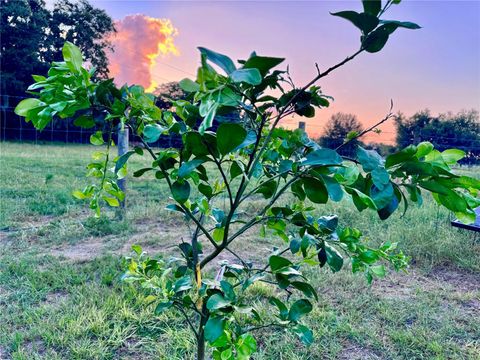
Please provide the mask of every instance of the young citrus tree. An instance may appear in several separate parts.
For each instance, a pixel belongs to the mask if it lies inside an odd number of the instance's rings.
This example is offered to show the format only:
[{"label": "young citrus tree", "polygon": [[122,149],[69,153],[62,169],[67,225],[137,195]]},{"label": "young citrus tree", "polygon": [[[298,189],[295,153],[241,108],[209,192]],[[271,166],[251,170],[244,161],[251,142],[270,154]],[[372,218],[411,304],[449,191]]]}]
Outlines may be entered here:
[{"label": "young citrus tree", "polygon": [[[317,82],[362,53],[374,53],[380,51],[397,28],[418,29],[415,23],[380,19],[387,9],[400,0],[390,0],[382,7],[381,1],[363,1],[364,12],[346,11],[333,14],[351,21],[361,32],[360,49],[333,67],[318,72],[309,83],[301,87],[295,86],[286,71],[274,69],[285,60],[253,54],[235,64],[229,57],[200,47],[201,63],[195,80],[183,79],[180,86],[190,94],[187,100],[176,101],[171,111],[162,111],[154,105],[154,97],[138,86],[114,87],[113,80],[91,81],[92,72],[82,67],[82,53],[68,41],[63,48],[64,62],[53,62],[47,77],[34,76],[35,83],[27,89],[36,97],[23,100],[15,111],[42,130],[52,119],[76,116],[75,125],[85,128],[100,127],[90,139],[93,145],[106,145],[106,151],[95,153],[87,174],[97,180],[81,191],[73,192],[77,198],[88,199],[91,208],[98,214],[103,203],[116,207],[125,197],[115,182],[127,174],[127,162],[131,156],[151,156],[151,166],[133,171],[135,178],[153,172],[155,180],[165,182],[171,194],[169,209],[182,215],[191,231],[191,239],[178,244],[179,257],[174,259],[149,258],[138,245],[133,247],[136,256],[130,259],[125,281],[139,283],[157,314],[174,308],[191,328],[197,343],[197,359],[205,359],[207,342],[215,359],[248,359],[256,349],[255,331],[266,326],[293,332],[307,345],[313,342],[313,332],[302,323],[302,318],[312,310],[317,294],[304,270],[307,266],[325,268],[337,272],[348,263],[353,272],[363,272],[369,282],[385,275],[387,263],[397,270],[407,267],[407,260],[394,243],[386,242],[379,247],[372,247],[363,239],[361,231],[352,227],[339,227],[336,215],[317,215],[324,203],[350,198],[358,211],[376,211],[383,221],[403,205],[406,210],[408,202],[422,204],[422,192],[430,192],[435,200],[465,222],[474,221],[474,208],[480,205],[478,180],[454,174],[451,169],[465,154],[455,149],[439,152],[428,142],[410,146],[383,159],[378,153],[359,147],[355,158],[342,158],[335,149],[321,148],[304,133],[280,128],[278,122],[291,114],[312,118],[316,111],[329,106],[331,98],[322,92]],[[243,235],[252,228],[259,229],[261,235],[272,234],[283,241],[283,246],[274,249],[264,264],[250,262],[232,249],[232,243],[246,241]],[[109,157],[112,133],[118,127],[128,127],[143,145],[114,160]],[[277,289],[266,305],[274,309],[269,315],[260,316],[248,289],[258,281]],[[157,141],[162,134],[180,134],[183,142],[181,148],[153,149],[148,144]],[[217,123],[216,115],[231,112],[241,113],[240,121]],[[253,199],[264,198],[262,208],[253,211],[245,205]],[[376,128],[372,127],[345,140],[344,144]],[[236,261],[217,261],[228,251]],[[380,123],[392,117],[391,112]]]}]

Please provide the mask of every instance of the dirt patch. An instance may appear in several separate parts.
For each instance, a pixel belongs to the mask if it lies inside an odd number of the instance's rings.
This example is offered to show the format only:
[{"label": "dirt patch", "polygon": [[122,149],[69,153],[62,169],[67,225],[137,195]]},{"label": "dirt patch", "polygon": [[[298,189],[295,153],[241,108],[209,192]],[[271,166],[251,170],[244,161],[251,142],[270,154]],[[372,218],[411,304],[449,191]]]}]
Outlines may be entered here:
[{"label": "dirt patch", "polygon": [[66,299],[68,298],[68,293],[64,291],[55,291],[57,292],[48,293],[45,298],[43,302],[44,305],[52,306],[56,306],[58,305]]},{"label": "dirt patch", "polygon": [[69,246],[59,248],[55,248],[51,250],[50,254],[57,257],[61,257],[76,262],[83,262],[91,260],[99,256],[104,255],[103,248],[104,248],[103,239],[101,238],[91,238],[86,242],[84,242]]},{"label": "dirt patch", "polygon": [[480,273],[473,273],[458,269],[447,267],[442,267],[440,268],[436,268],[427,276],[430,278],[439,283],[444,284],[453,288],[457,292],[473,292],[480,291]]},{"label": "dirt patch", "polygon": [[416,269],[411,269],[408,274],[400,273],[389,274],[386,279],[372,283],[372,291],[378,296],[386,299],[407,300],[414,298],[417,293],[441,290],[460,295],[467,293],[480,291],[480,274],[474,274],[459,269],[444,267],[446,268],[436,268],[426,275],[422,274]]},{"label": "dirt patch", "polygon": [[377,354],[372,350],[351,342],[347,342],[340,353],[337,358],[339,360],[379,360],[384,359]]}]

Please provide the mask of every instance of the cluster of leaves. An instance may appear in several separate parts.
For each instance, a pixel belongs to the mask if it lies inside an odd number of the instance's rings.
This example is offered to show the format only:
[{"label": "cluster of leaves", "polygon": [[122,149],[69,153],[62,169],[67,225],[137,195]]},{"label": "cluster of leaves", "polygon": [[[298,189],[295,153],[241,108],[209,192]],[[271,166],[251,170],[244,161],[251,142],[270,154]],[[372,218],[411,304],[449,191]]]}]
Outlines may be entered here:
[{"label": "cluster of leaves", "polygon": [[[421,204],[422,191],[431,192],[436,200],[466,222],[473,219],[473,210],[479,203],[480,181],[454,174],[450,168],[465,154],[457,150],[436,151],[428,142],[406,148],[383,159],[377,152],[359,147],[355,158],[344,158],[334,150],[321,147],[300,130],[291,131],[277,127],[280,120],[291,114],[310,117],[319,109],[329,106],[329,100],[314,83],[354,57],[350,57],[315,77],[311,83],[301,89],[293,86],[287,72],[275,69],[284,59],[260,56],[255,53],[235,64],[228,56],[200,47],[201,63],[195,80],[185,79],[179,83],[188,96],[174,103],[173,108],[161,111],[155,104],[153,97],[137,86],[116,88],[110,80],[91,82],[81,64],[81,54],[72,44],[66,43],[64,50],[65,63],[52,65],[66,70],[44,79],[37,78],[31,90],[38,90],[38,98],[26,100],[17,106],[17,113],[33,121],[39,129],[56,115],[63,116],[82,111],[76,125],[87,127],[96,123],[95,110],[103,115],[102,128],[91,139],[96,146],[104,143],[104,131],[108,135],[107,149],[90,167],[89,173],[100,178],[102,182],[75,194],[80,198],[89,198],[91,207],[99,211],[99,198],[114,207],[123,196],[114,182],[127,174],[127,162],[133,156],[151,155],[152,165],[132,172],[137,177],[153,173],[156,179],[167,183],[172,198],[166,209],[180,213],[191,229],[191,241],[178,243],[178,257],[166,260],[148,258],[139,247],[133,247],[138,256],[131,258],[125,280],[139,284],[145,290],[147,302],[155,304],[156,313],[175,308],[182,314],[194,333],[198,343],[198,358],[203,359],[205,340],[209,343],[216,359],[247,359],[256,349],[255,330],[269,326],[292,331],[307,345],[313,341],[313,332],[302,323],[302,317],[312,310],[317,293],[305,274],[304,267],[327,267],[337,273],[350,261],[352,272],[363,272],[369,282],[385,275],[387,262],[396,270],[406,269],[408,259],[389,242],[373,248],[357,229],[339,226],[335,215],[317,216],[317,206],[349,197],[358,211],[374,210],[383,221],[393,214],[403,202],[405,210],[409,201]],[[273,249],[265,264],[255,264],[232,250],[231,244],[253,227],[259,227],[261,235],[271,234],[283,240],[283,246]],[[112,167],[108,152],[112,131],[119,126],[128,126],[143,145],[115,159]],[[261,318],[247,290],[257,282],[262,282],[277,289],[267,303],[278,310],[275,316]],[[152,149],[149,145],[163,134],[178,134],[182,140],[181,148]],[[204,269],[223,252],[229,252],[236,258],[234,262],[220,262],[215,276]],[[361,19],[380,16],[392,2],[377,12],[377,1],[368,1]],[[233,111],[241,114],[240,121],[215,124],[216,115]],[[380,22],[364,31],[361,51],[370,49],[365,44]],[[253,210],[246,205],[250,199],[265,199],[261,208]],[[36,116],[46,109],[48,115],[40,124]],[[289,196],[287,206],[279,203],[284,196]]]}]

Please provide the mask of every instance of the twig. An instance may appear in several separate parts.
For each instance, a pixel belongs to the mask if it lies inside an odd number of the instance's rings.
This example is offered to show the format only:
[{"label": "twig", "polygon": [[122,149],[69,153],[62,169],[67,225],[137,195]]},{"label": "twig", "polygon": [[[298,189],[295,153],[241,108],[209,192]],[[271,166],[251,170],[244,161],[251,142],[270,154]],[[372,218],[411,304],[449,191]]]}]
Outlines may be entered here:
[{"label": "twig", "polygon": [[393,106],[393,100],[391,100],[391,105],[389,111],[389,113],[381,120],[372,126],[361,132],[357,135],[349,139],[334,149],[337,151],[341,148],[346,145],[352,141],[357,139],[370,132],[391,118],[395,116],[392,112]]}]

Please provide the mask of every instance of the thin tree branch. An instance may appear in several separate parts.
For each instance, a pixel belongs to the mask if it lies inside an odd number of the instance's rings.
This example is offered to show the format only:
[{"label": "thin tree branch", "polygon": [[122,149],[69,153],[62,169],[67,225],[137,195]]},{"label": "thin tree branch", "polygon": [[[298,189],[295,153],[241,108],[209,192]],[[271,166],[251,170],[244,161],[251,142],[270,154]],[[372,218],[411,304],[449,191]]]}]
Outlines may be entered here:
[{"label": "thin tree branch", "polygon": [[381,120],[372,126],[361,132],[357,135],[356,136],[349,139],[340,145],[336,148],[334,149],[337,151],[349,143],[359,138],[372,131],[379,126],[390,119],[391,118],[395,116],[392,112],[393,108],[393,100],[391,100],[391,105],[389,111],[389,113]]}]

